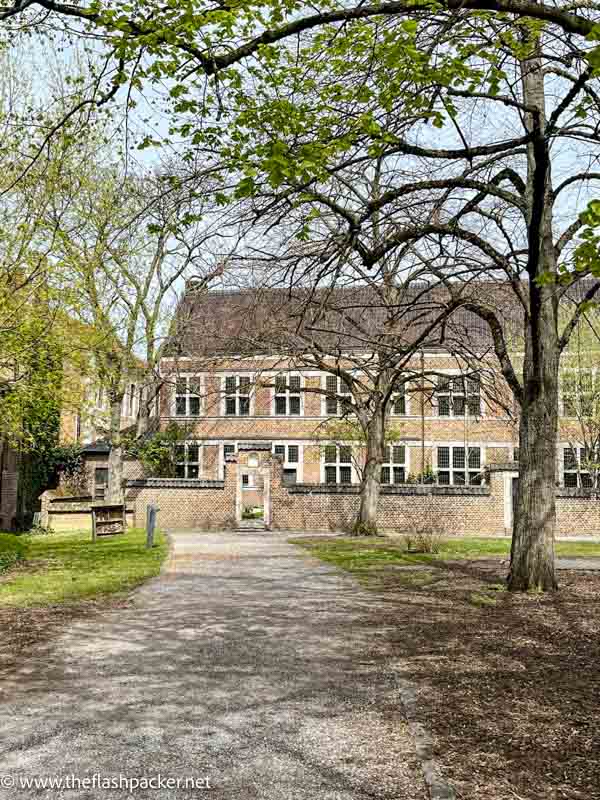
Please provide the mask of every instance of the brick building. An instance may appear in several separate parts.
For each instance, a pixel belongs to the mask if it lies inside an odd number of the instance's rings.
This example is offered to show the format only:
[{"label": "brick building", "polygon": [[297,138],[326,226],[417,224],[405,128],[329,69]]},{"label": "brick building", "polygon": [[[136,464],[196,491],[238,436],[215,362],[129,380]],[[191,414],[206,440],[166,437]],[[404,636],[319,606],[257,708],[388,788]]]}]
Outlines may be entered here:
[{"label": "brick building", "polygon": [[[282,463],[282,485],[320,485],[332,487],[356,487],[360,482],[363,446],[355,437],[343,438],[343,425],[333,422],[344,418],[344,394],[348,391],[340,377],[310,366],[310,360],[289,349],[287,337],[281,337],[282,348],[278,353],[273,328],[279,332],[285,303],[283,292],[276,303],[251,302],[248,291],[207,295],[193,306],[197,325],[175,342],[177,350],[163,359],[161,370],[165,383],[160,406],[160,425],[176,422],[186,428],[187,440],[177,447],[177,473],[180,480],[224,481],[228,460],[235,460],[241,450],[268,451]],[[393,395],[387,427],[389,439],[381,481],[389,488],[423,482],[450,487],[479,487],[489,479],[490,468],[507,464],[504,493],[509,494],[509,476],[515,477],[519,430],[509,394],[492,357],[488,330],[481,321],[464,313],[457,316],[451,348],[435,342],[434,336],[415,352],[406,366],[413,379]],[[566,416],[561,419],[556,486],[584,488],[591,482],[578,463],[576,419]],[[260,478],[252,468],[240,473],[243,506],[251,507],[261,503]],[[356,371],[356,358],[343,351],[344,330],[338,334],[338,355],[334,358],[335,348],[325,348],[329,362]],[[458,333],[470,343],[463,353],[457,345]],[[479,348],[476,366],[472,353]],[[260,320],[256,320],[256,307],[261,309]],[[504,529],[510,524],[503,514]]]},{"label": "brick building", "polygon": [[[259,507],[272,528],[329,530],[344,527],[356,511],[364,447],[346,415],[347,385],[334,373],[336,365],[355,374],[368,353],[344,344],[352,341],[352,331],[340,328],[318,343],[331,370],[318,368],[290,335],[289,308],[284,292],[257,297],[254,292],[206,293],[183,309],[188,320],[183,333],[176,334],[161,365],[162,387],[157,424],[163,429],[175,422],[186,434],[176,449],[176,477],[167,479],[145,476],[138,461],[125,464],[126,497],[136,524],[143,524],[148,503],[157,503],[161,509],[161,523],[167,527],[215,527],[239,524],[246,513]],[[479,319],[460,312],[441,343],[438,333],[423,341],[404,364],[409,380],[392,395],[387,423],[388,444],[379,514],[381,529],[399,527],[413,516],[432,512],[442,516],[450,533],[503,535],[511,530],[514,482],[517,478],[518,420],[491,350],[488,329]],[[557,469],[557,519],[561,533],[600,533],[600,503],[591,477],[580,465],[579,428],[573,395],[562,397]],[[108,449],[101,443],[89,444],[89,475],[107,467]],[[374,312],[361,297],[362,312],[370,319]],[[418,325],[410,323],[404,330],[413,336]],[[518,360],[518,337],[514,337],[514,359]],[[507,329],[515,320],[506,314]]]}]

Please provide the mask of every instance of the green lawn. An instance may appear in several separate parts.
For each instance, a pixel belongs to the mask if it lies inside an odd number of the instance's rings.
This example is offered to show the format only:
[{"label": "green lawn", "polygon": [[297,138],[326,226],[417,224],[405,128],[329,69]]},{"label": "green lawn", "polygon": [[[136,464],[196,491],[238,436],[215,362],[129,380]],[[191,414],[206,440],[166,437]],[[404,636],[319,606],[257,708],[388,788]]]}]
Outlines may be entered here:
[{"label": "green lawn", "polygon": [[26,548],[22,537],[10,534],[0,534],[0,574],[7,570],[20,560],[24,558]]},{"label": "green lawn", "polygon": [[122,535],[99,538],[95,544],[91,542],[91,534],[87,532],[26,536],[13,536],[0,533],[0,556],[16,546],[24,563],[11,574],[5,574],[0,584],[0,607],[23,607],[42,606],[91,598],[102,595],[127,591],[149,578],[157,575],[167,552],[165,536],[159,534],[155,538],[157,546],[150,550],[145,550],[145,531],[133,529]]},{"label": "green lawn", "polygon": [[[427,563],[439,560],[472,559],[481,557],[508,556],[510,549],[510,540],[498,538],[483,539],[479,538],[455,538],[444,542],[438,555],[405,553],[401,542],[379,537],[351,537],[345,538],[307,537],[290,540],[291,542],[307,549],[317,557],[353,572],[359,572],[388,564],[406,565]],[[600,556],[600,543],[575,541],[571,542],[563,541],[556,543],[556,555],[565,557],[586,556]]]}]

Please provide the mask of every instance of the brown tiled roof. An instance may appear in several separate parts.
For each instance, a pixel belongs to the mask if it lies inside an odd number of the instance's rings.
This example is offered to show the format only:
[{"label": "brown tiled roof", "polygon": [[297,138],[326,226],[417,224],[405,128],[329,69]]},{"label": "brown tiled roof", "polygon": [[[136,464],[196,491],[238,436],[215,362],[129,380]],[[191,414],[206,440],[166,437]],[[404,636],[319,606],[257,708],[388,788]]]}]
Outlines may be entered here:
[{"label": "brown tiled roof", "polygon": [[[177,311],[174,333],[167,354],[194,357],[237,356],[293,352],[301,349],[308,336],[327,352],[369,350],[377,342],[390,341],[398,346],[412,344],[437,317],[451,294],[442,287],[429,288],[424,285],[414,285],[399,297],[395,305],[384,304],[373,286],[357,286],[324,290],[311,294],[307,289],[257,288],[215,292],[195,292],[192,285],[188,289]],[[483,353],[491,350],[492,342],[488,326],[478,315],[459,307],[422,345],[425,350],[466,348],[470,353]],[[479,281],[462,286],[461,297],[492,305],[510,337],[520,337],[522,331],[523,311],[510,284]],[[567,299],[578,300],[590,286],[589,280],[569,288]]]}]

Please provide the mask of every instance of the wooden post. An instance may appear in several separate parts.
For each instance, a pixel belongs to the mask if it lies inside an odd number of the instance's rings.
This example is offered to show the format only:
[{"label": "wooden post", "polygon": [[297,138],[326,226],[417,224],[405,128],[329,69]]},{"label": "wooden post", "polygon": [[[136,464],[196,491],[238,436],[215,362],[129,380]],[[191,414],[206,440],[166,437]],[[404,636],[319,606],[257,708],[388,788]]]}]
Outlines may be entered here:
[{"label": "wooden post", "polygon": [[92,508],[92,541],[95,542],[97,541],[96,518],[96,512],[94,508]]}]

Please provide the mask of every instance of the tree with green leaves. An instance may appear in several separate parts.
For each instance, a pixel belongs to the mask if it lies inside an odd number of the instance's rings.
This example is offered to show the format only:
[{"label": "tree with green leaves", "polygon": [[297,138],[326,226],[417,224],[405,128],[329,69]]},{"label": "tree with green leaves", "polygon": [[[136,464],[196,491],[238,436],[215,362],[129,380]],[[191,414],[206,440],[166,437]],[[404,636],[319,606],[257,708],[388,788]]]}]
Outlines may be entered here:
[{"label": "tree with green leaves", "polygon": [[[380,208],[392,215],[400,198],[411,198],[418,214],[399,216],[396,234],[365,257],[363,268],[370,271],[384,254],[409,243],[424,242],[439,255],[438,273],[490,327],[502,372],[520,408],[520,475],[508,587],[514,590],[547,590],[556,587],[553,560],[559,359],[584,309],[598,291],[593,285],[583,289],[565,326],[559,328],[558,307],[569,299],[565,285],[598,270],[593,243],[597,221],[593,204],[587,219],[579,216],[593,196],[576,190],[600,177],[590,169],[597,143],[598,96],[594,73],[599,60],[600,10],[594,2],[566,9],[533,0],[360,3],[337,7],[325,2],[306,11],[305,4],[283,2],[220,4],[105,3],[99,0],[75,6],[52,0],[0,5],[0,20],[6,26],[26,26],[35,36],[63,27],[82,37],[103,35],[107,65],[82,102],[101,103],[127,85],[131,97],[148,82],[169,82],[169,103],[175,119],[170,136],[190,137],[190,153],[220,153],[240,175],[237,196],[252,195],[265,181],[278,190],[326,180],[342,159],[365,164],[374,157],[398,160],[398,176]],[[481,278],[508,284],[522,316],[526,355],[518,369],[507,349],[502,323],[503,302],[464,294],[465,289]],[[586,224],[589,228],[588,248],[574,256]],[[471,270],[451,268],[456,255],[471,262]],[[256,136],[256,126],[268,125],[274,134],[267,138]],[[349,236],[360,237],[361,230],[349,220]],[[561,225],[570,203],[576,212]],[[160,137],[145,137],[148,145]]]},{"label": "tree with green leaves", "polygon": [[123,456],[122,424],[124,399],[132,384],[139,399],[137,434],[147,433],[152,410],[161,387],[160,363],[169,334],[172,316],[187,281],[194,281],[195,291],[200,293],[223,274],[222,264],[210,257],[209,243],[215,234],[208,213],[208,199],[173,186],[165,191],[161,177],[150,175],[125,175],[118,165],[105,167],[84,150],[78,160],[62,165],[60,179],[64,192],[47,219],[48,228],[56,230],[55,254],[78,291],[77,308],[81,320],[89,325],[88,345],[98,382],[107,392],[110,407],[107,439],[110,445],[108,497],[115,502],[122,498]]}]

